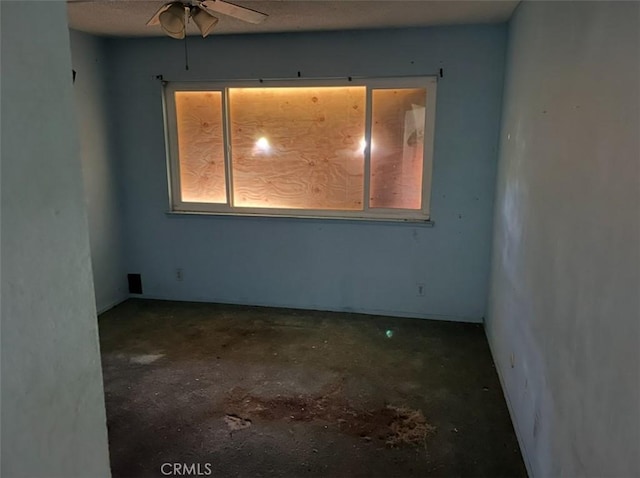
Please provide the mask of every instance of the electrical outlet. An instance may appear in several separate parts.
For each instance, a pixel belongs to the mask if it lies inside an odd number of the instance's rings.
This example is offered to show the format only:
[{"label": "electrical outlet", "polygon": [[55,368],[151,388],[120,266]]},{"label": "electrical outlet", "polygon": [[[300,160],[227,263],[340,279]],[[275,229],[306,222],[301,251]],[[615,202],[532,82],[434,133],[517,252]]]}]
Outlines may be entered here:
[{"label": "electrical outlet", "polygon": [[416,287],[417,296],[424,296],[425,292],[425,285],[422,283],[418,283],[417,282]]},{"label": "electrical outlet", "polygon": [[183,279],[183,272],[182,268],[176,268],[175,273],[175,277],[176,281],[182,281]]}]

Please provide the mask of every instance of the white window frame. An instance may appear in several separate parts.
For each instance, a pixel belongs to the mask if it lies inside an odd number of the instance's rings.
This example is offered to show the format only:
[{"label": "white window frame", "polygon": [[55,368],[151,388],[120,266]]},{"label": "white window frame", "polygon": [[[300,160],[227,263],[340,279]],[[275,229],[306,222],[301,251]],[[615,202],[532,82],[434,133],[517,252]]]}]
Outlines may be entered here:
[{"label": "white window frame", "polygon": [[[163,82],[163,101],[170,207],[170,213],[187,214],[315,218],[386,221],[430,222],[430,202],[434,141],[437,76],[422,76],[420,77],[330,79],[260,80],[243,80],[192,82]],[[364,206],[363,210],[330,210],[262,208],[233,206],[233,181],[229,102],[229,88],[307,87],[319,87],[342,86],[366,86],[365,137],[366,147],[364,151],[364,189],[363,194]],[[370,162],[372,89],[426,88],[426,98],[422,188],[422,206],[420,210],[381,208],[370,208]],[[214,91],[222,93],[222,102],[227,204],[185,202],[181,200],[179,151],[175,99],[175,91]]]}]

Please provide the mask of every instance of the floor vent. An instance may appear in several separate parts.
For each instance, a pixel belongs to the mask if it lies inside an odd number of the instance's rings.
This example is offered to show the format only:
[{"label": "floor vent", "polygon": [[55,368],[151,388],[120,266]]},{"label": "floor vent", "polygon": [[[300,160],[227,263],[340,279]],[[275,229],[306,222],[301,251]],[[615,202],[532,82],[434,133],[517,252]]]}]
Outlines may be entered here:
[{"label": "floor vent", "polygon": [[142,294],[142,287],[141,274],[127,274],[128,279],[129,293],[136,294]]}]

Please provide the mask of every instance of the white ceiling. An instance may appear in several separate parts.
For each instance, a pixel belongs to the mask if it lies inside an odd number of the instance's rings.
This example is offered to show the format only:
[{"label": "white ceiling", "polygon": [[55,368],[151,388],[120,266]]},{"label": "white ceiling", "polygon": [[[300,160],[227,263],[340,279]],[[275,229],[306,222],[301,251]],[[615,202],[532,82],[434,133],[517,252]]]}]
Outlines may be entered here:
[{"label": "white ceiling", "polygon": [[[510,16],[520,0],[476,1],[442,0],[438,1],[410,0],[231,0],[233,3],[266,13],[270,16],[262,23],[257,25],[247,23],[222,15],[213,34],[313,31],[407,27],[443,25],[505,22]],[[69,23],[71,28],[89,33],[106,36],[163,36],[159,26],[148,27],[144,24],[167,0],[68,0]],[[197,34],[195,27],[191,24],[188,33]]]}]

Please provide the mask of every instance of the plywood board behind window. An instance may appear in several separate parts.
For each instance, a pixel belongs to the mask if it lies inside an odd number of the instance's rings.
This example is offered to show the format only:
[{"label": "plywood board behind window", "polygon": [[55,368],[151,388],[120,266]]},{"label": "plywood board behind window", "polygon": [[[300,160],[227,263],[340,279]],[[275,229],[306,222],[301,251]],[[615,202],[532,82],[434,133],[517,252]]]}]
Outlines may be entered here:
[{"label": "plywood board behind window", "polygon": [[218,91],[186,91],[175,93],[176,116],[178,133],[178,138],[181,198],[185,202],[220,203],[227,203],[226,192],[222,108],[222,93]]},{"label": "plywood board behind window", "polygon": [[424,132],[426,101],[426,88],[405,88],[403,89],[373,89],[372,94],[372,138],[371,157],[370,204],[372,208],[396,208],[417,210],[421,208],[424,144]]},{"label": "plywood board behind window", "polygon": [[362,210],[364,185],[364,148],[366,91],[365,87],[307,87],[285,88],[274,87],[270,88],[229,88],[234,203],[235,207],[335,210]]}]

